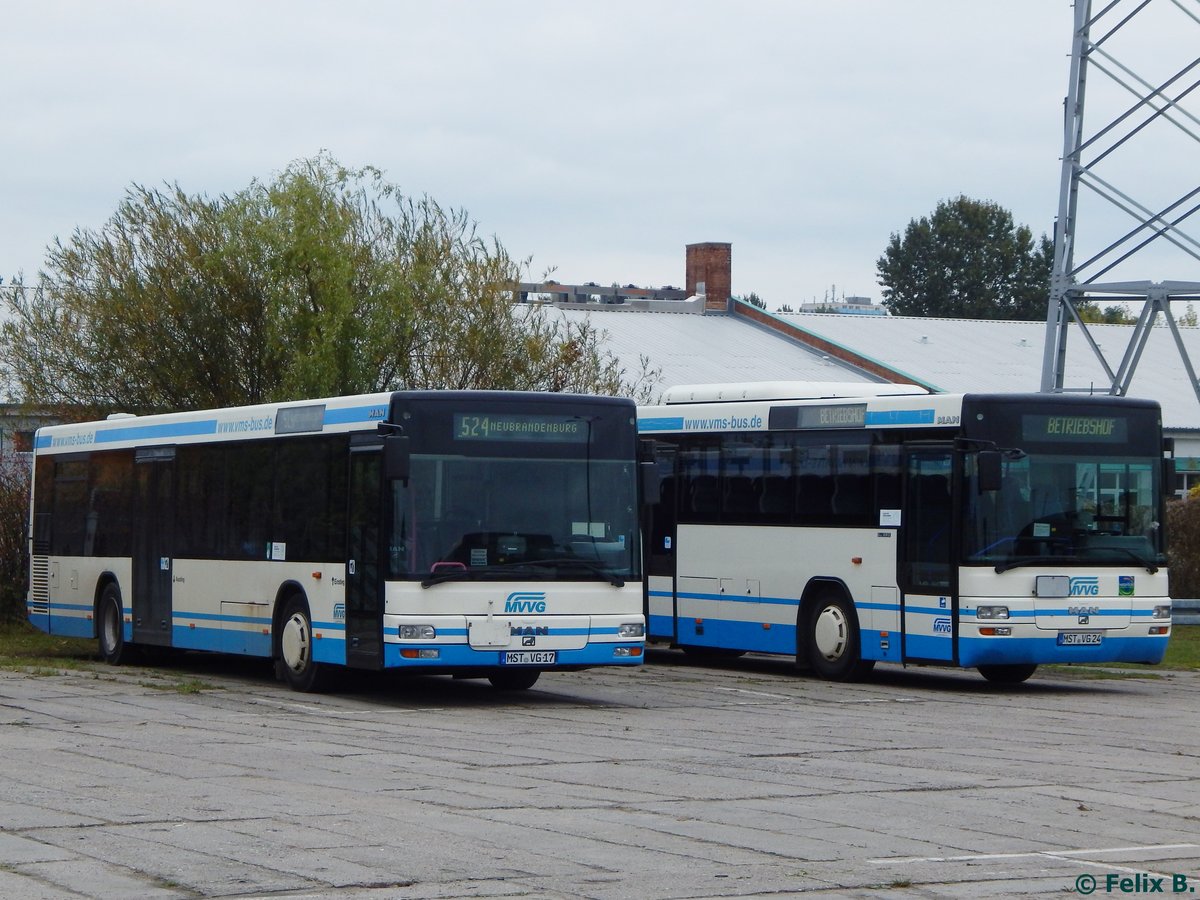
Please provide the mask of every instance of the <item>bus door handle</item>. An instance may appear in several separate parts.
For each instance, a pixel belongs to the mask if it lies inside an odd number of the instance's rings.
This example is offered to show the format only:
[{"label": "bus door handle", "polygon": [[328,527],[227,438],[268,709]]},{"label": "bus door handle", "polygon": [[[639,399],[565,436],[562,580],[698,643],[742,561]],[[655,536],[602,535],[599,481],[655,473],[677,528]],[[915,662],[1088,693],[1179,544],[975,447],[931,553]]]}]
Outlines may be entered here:
[{"label": "bus door handle", "polygon": [[350,559],[348,562],[348,575],[356,575],[356,564],[354,559]]}]

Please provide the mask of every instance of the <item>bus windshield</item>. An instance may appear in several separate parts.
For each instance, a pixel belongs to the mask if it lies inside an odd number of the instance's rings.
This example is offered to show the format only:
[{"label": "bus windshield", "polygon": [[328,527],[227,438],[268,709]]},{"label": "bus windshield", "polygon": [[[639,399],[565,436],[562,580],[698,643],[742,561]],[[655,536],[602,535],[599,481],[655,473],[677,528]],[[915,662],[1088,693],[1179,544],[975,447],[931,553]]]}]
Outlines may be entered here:
[{"label": "bus windshield", "polygon": [[413,437],[410,478],[392,485],[392,518],[389,551],[390,577],[424,582],[467,578],[539,580],[631,580],[641,577],[636,468],[634,461],[635,424],[627,408],[609,403],[504,406],[473,401],[448,402],[433,398],[397,411]]},{"label": "bus windshield", "polygon": [[1162,502],[1162,459],[1139,437],[1137,419],[1106,415],[1046,415],[1035,413],[1021,415],[1006,439],[1000,490],[980,491],[976,454],[966,452],[964,467],[962,547],[966,564],[992,564],[1000,568],[1041,562],[1156,566],[1165,564],[1162,529],[1158,520]]},{"label": "bus windshield", "polygon": [[414,455],[409,485],[394,484],[393,538],[390,556],[392,577],[422,579],[432,576],[500,575],[518,568],[522,579],[589,580],[595,578],[637,578],[640,572],[634,472],[630,462],[577,459],[521,459],[482,456]]}]

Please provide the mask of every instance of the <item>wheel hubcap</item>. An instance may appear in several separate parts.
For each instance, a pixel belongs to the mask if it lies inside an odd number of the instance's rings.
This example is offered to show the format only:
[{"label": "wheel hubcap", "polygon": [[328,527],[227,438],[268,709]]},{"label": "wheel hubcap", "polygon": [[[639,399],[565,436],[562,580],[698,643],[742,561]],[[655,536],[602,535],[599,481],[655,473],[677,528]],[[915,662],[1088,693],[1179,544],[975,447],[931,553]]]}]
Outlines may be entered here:
[{"label": "wheel hubcap", "polygon": [[841,658],[847,648],[848,624],[846,618],[841,609],[835,606],[830,606],[823,609],[816,619],[813,635],[814,644],[822,657],[832,662]]},{"label": "wheel hubcap", "polygon": [[284,626],[281,638],[281,654],[286,665],[293,671],[298,673],[303,672],[309,663],[311,651],[311,637],[307,619],[302,615],[298,613],[290,617]]},{"label": "wheel hubcap", "polygon": [[120,616],[114,603],[108,603],[105,608],[102,633],[104,646],[104,650],[108,652],[116,649],[120,625]]}]

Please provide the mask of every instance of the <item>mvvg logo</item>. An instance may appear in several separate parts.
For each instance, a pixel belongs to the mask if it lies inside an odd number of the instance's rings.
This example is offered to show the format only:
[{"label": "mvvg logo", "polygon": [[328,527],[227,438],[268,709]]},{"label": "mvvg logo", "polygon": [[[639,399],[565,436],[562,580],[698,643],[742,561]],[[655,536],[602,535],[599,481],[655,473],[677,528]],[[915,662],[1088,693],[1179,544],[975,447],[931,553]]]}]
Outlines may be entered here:
[{"label": "mvvg logo", "polygon": [[952,620],[948,617],[935,617],[933,624],[933,630],[934,634],[952,634]]},{"label": "mvvg logo", "polygon": [[1069,583],[1070,587],[1069,592],[1071,596],[1099,596],[1099,580],[1097,576],[1080,576],[1078,577],[1071,577]]},{"label": "mvvg logo", "polygon": [[506,598],[504,610],[507,613],[544,613],[546,609],[545,592],[513,592]]}]

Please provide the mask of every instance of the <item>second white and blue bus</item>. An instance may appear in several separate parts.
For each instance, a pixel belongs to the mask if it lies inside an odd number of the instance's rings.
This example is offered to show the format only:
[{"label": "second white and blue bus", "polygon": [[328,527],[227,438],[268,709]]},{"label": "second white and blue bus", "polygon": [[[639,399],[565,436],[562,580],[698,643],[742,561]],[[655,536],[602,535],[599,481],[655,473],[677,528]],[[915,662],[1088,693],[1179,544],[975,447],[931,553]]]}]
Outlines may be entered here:
[{"label": "second white and blue bus", "polygon": [[1164,487],[1170,474],[1157,403],[1120,397],[1072,395],[931,394],[907,385],[766,383],[685,387],[668,390],[661,405],[639,409],[639,432],[655,442],[662,487],[660,500],[646,506],[647,612],[649,637],[700,653],[785,653],[828,680],[863,678],[877,662],[973,667],[994,682],[1022,682],[1042,663],[1161,662],[1172,627],[1163,531]]}]

